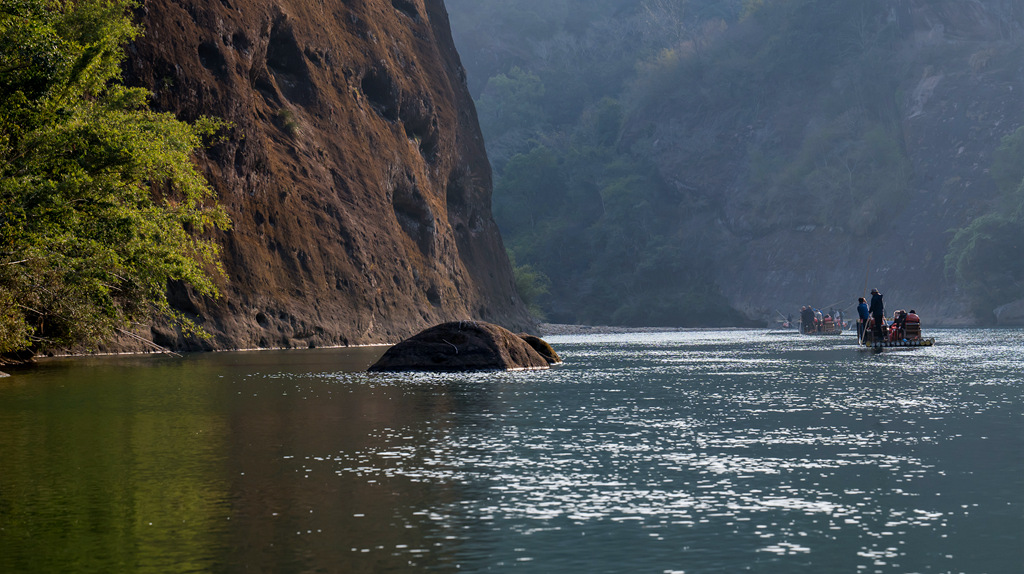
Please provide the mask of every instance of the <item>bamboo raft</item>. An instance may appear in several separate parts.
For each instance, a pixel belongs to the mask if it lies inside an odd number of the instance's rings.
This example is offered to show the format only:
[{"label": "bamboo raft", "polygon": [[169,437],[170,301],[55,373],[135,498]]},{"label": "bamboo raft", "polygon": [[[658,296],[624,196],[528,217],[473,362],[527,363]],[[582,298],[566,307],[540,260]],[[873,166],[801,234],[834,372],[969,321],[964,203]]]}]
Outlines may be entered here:
[{"label": "bamboo raft", "polygon": [[904,339],[892,341],[887,340],[881,341],[862,342],[860,344],[866,347],[874,349],[909,347],[929,347],[934,345],[934,338],[928,338],[926,339],[918,339],[908,340]]},{"label": "bamboo raft", "polygon": [[812,325],[806,330],[805,327],[802,323],[798,323],[800,326],[800,332],[805,335],[817,336],[826,335],[840,335],[844,332],[842,327],[839,324],[831,323],[825,323],[818,328]]}]

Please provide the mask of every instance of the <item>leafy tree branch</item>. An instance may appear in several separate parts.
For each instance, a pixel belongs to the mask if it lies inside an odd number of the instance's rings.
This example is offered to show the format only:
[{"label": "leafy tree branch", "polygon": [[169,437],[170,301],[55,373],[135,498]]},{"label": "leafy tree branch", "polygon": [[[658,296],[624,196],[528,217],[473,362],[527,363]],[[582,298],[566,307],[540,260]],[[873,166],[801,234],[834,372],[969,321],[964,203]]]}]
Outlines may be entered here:
[{"label": "leafy tree branch", "polygon": [[[183,280],[205,296],[217,296],[215,278],[221,275],[218,249],[209,232],[229,227],[229,219],[215,201],[215,193],[193,163],[193,152],[224,126],[216,120],[203,119],[191,125],[148,109],[148,92],[120,84],[120,66],[126,44],[142,32],[130,19],[131,0],[83,0],[73,3],[50,0],[16,0],[0,7],[0,352],[56,347],[101,339],[156,314],[175,316],[165,297],[168,280]],[[189,323],[179,315],[177,322],[188,329]]]}]

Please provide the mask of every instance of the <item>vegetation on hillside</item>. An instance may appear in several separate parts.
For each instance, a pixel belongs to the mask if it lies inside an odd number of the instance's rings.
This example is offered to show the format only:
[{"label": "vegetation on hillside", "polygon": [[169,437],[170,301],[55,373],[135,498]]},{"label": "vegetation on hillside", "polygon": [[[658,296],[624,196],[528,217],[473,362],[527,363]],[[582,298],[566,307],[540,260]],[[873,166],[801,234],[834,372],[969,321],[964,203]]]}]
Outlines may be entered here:
[{"label": "vegetation on hillside", "polygon": [[[165,300],[168,280],[182,280],[206,296],[218,293],[213,280],[219,272],[218,249],[206,231],[228,226],[226,214],[214,204],[214,193],[192,162],[191,154],[220,127],[216,121],[202,120],[192,126],[147,109],[147,91],[123,86],[119,80],[125,44],[141,33],[129,16],[136,3],[129,0],[11,0],[0,5],[0,352],[57,347],[98,340],[157,314],[175,316]],[[182,316],[178,324],[190,327]]]},{"label": "vegetation on hillside", "polygon": [[969,225],[955,231],[946,260],[946,270],[969,295],[968,299],[976,316],[983,322],[991,322],[994,318],[991,311],[1000,305],[1024,298],[1024,126],[1004,138],[995,156],[990,172],[1002,194],[993,211],[974,219]]},{"label": "vegetation on hillside", "polygon": [[[711,222],[719,222],[735,236],[758,237],[778,229],[812,225],[836,228],[854,237],[871,237],[889,213],[906,201],[912,173],[903,145],[896,94],[899,63],[891,55],[901,33],[887,17],[889,2],[838,2],[834,0],[737,0],[733,1],[449,0],[454,31],[477,98],[478,112],[495,173],[494,212],[507,244],[518,260],[551,278],[551,288],[539,303],[553,320],[644,325],[734,325],[744,322],[710,279],[713,267],[729,260],[731,246],[717,238]],[[808,125],[806,117],[826,118]]]}]

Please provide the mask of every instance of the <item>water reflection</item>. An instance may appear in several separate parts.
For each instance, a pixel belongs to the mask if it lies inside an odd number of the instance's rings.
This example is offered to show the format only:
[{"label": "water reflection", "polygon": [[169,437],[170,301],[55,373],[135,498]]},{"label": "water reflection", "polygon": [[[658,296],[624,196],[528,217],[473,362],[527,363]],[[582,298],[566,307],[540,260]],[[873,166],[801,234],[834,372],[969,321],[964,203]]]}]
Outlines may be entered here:
[{"label": "water reflection", "polygon": [[1024,471],[1021,397],[1024,336],[1013,330],[957,333],[962,345],[866,354],[846,340],[731,331],[551,338],[567,362],[555,371],[471,375],[363,374],[381,350],[207,355],[180,361],[112,361],[47,367],[0,384],[0,570],[21,572],[75,570],[413,572],[425,571],[692,572],[1008,572],[1024,566]]},{"label": "water reflection", "polygon": [[14,377],[0,389],[0,571],[11,572],[113,571],[159,572],[202,569],[219,552],[208,533],[218,529],[213,517],[224,514],[227,485],[222,468],[205,464],[211,457],[221,456],[226,428],[224,419],[211,404],[217,391],[206,383],[215,372],[201,364],[163,364],[151,363],[134,385],[124,385],[119,367],[103,363],[89,369],[54,366],[37,374]]}]

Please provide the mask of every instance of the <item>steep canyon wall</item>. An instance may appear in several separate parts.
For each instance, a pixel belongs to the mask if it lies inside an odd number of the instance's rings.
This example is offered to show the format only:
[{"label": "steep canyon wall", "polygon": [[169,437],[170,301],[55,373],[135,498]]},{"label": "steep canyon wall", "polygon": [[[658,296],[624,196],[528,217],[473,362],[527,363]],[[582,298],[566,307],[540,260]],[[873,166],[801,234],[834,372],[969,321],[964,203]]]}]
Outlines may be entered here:
[{"label": "steep canyon wall", "polygon": [[198,159],[233,220],[233,229],[219,235],[226,276],[220,300],[201,299],[182,286],[171,286],[171,303],[214,335],[205,341],[165,326],[152,327],[155,342],[177,349],[297,347],[393,342],[430,325],[449,320],[481,319],[520,329],[532,321],[515,292],[511,270],[490,211],[491,174],[463,69],[452,41],[443,0],[217,0],[147,0],[138,12],[146,34],[129,48],[125,80],[152,90],[154,107],[189,121],[206,114],[232,122],[224,140],[214,144]]}]

